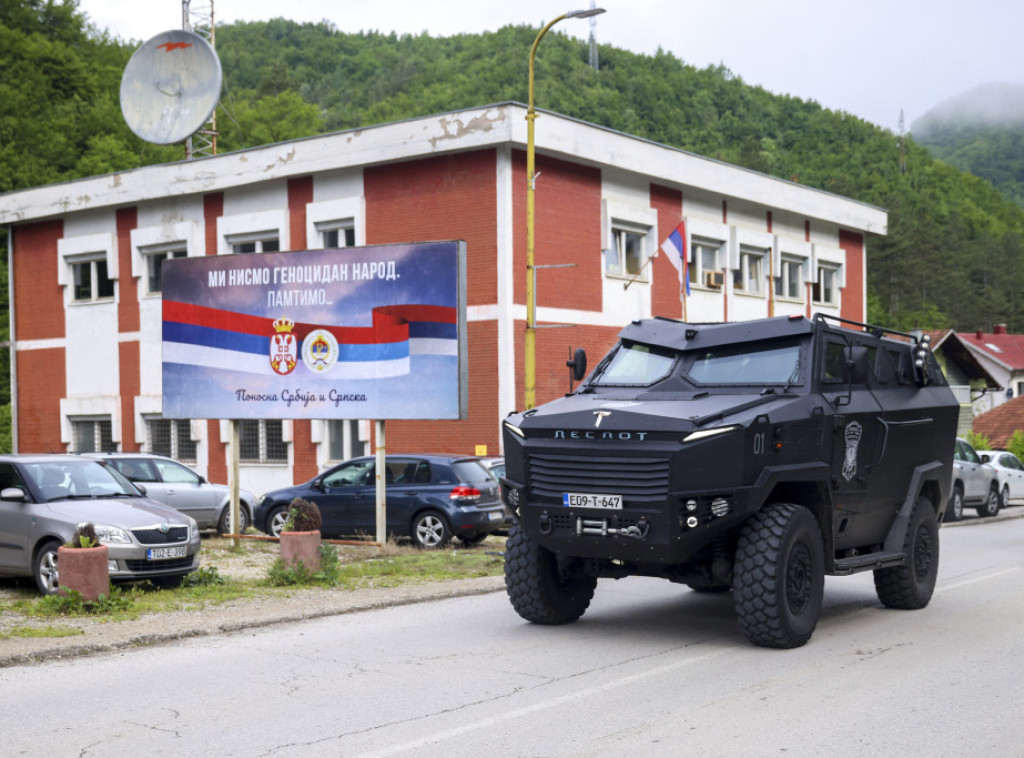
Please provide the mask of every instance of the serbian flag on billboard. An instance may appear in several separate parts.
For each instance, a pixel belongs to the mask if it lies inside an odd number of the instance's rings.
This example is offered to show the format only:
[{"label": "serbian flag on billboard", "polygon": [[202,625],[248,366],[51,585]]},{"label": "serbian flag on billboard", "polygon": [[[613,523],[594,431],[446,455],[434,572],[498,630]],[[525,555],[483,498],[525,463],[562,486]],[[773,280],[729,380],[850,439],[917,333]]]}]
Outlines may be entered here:
[{"label": "serbian flag on billboard", "polygon": [[683,292],[687,296],[691,294],[688,272],[688,260],[686,240],[685,220],[681,220],[676,228],[661,245],[661,249],[666,253],[669,261],[677,271],[680,282],[680,296],[683,297]]}]

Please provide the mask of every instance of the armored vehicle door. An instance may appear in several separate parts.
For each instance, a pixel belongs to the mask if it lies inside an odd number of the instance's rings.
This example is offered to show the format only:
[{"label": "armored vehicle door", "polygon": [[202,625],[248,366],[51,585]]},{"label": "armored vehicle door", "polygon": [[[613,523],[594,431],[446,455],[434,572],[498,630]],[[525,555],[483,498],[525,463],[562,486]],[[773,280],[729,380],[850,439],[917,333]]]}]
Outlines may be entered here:
[{"label": "armored vehicle door", "polygon": [[882,407],[869,386],[874,380],[871,364],[874,357],[871,349],[856,339],[855,333],[844,334],[837,330],[823,332],[818,363],[821,392],[834,412],[832,419],[831,482],[833,505],[834,547],[838,550],[873,545],[884,541],[891,519],[879,512],[892,506],[884,497],[883,482],[886,466],[881,455],[885,435]]}]

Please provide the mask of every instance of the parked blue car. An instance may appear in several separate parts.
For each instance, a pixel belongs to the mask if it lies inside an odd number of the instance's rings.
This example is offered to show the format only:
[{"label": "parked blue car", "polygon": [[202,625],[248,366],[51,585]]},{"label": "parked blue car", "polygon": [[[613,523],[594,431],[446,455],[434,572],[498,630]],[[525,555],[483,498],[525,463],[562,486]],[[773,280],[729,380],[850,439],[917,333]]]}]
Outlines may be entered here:
[{"label": "parked blue car", "polygon": [[[445,546],[454,536],[467,545],[477,544],[504,524],[504,512],[497,482],[476,457],[410,454],[386,456],[386,530],[389,535],[409,538],[418,546],[429,548]],[[289,505],[295,497],[316,503],[322,513],[322,536],[329,538],[375,534],[376,473],[374,456],[367,456],[346,461],[302,484],[265,493],[260,499],[254,513],[254,526],[267,534],[278,536],[288,517]]]}]

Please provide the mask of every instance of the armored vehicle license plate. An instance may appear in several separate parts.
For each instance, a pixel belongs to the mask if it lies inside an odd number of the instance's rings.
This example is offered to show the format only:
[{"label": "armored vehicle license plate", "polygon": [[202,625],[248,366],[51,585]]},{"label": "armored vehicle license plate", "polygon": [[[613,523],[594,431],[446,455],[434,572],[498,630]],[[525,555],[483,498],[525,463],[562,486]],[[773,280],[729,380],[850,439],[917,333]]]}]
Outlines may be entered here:
[{"label": "armored vehicle license plate", "polygon": [[154,548],[147,550],[147,560],[158,560],[183,557],[186,557],[186,546],[175,546],[177,547]]},{"label": "armored vehicle license plate", "polygon": [[616,509],[622,509],[622,499],[621,495],[607,495],[576,493],[563,493],[563,505],[569,507]]}]

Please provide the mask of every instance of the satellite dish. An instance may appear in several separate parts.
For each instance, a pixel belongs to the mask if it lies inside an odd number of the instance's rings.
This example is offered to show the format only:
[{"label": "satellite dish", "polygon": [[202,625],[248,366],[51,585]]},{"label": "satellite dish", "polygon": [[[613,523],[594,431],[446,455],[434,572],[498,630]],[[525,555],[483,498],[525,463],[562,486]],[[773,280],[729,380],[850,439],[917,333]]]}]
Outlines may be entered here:
[{"label": "satellite dish", "polygon": [[124,71],[120,89],[120,98],[122,113],[129,128],[142,139],[157,144],[170,144],[183,141],[202,127],[209,119],[219,100],[222,83],[222,69],[214,49],[204,38],[190,31],[170,30],[159,34],[147,41],[133,54]]}]

